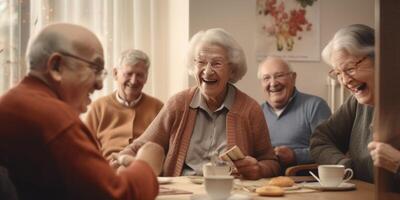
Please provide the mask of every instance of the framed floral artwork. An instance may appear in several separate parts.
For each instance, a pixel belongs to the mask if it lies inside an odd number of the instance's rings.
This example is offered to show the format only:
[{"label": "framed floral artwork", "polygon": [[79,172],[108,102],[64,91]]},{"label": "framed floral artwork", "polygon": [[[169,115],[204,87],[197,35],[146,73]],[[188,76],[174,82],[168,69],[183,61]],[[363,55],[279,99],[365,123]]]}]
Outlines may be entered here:
[{"label": "framed floral artwork", "polygon": [[320,61],[320,38],[319,15],[319,0],[257,0],[257,26],[256,45],[257,59],[261,60],[269,55],[282,57],[287,60],[300,61]]}]

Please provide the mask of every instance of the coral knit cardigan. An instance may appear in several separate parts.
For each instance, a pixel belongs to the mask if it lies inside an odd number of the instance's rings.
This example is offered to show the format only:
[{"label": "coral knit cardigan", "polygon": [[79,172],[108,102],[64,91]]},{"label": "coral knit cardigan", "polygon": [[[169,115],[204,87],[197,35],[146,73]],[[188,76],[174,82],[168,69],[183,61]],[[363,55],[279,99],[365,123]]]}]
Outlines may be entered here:
[{"label": "coral knit cardigan", "polygon": [[[122,153],[133,154],[147,141],[152,141],[161,145],[167,153],[165,162],[163,168],[163,176],[179,176],[181,175],[194,126],[196,117],[198,110],[189,107],[191,101],[198,87],[193,87],[177,94],[171,97],[154,120],[142,135],[126,148]],[[237,145],[244,153],[257,159],[262,169],[262,177],[269,177],[279,175],[279,164],[273,152],[266,122],[261,108],[257,102],[236,88],[236,92],[235,99],[231,109],[227,114],[226,120],[227,148]]]}]

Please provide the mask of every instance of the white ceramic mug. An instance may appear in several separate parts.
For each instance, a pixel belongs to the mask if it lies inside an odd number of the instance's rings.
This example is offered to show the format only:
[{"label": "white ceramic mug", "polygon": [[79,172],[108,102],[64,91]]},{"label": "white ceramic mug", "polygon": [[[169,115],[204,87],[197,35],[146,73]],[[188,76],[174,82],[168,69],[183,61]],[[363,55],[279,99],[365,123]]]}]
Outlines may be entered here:
[{"label": "white ceramic mug", "polygon": [[210,163],[206,163],[208,164],[203,165],[203,175],[204,177],[213,176],[229,176],[232,172],[232,167],[228,165],[213,165]]},{"label": "white ceramic mug", "polygon": [[336,187],[340,185],[342,183],[346,182],[352,178],[353,174],[353,170],[349,168],[345,169],[346,168],[342,165],[319,165],[318,168],[319,180],[318,180],[322,186],[331,187]]},{"label": "white ceramic mug", "polygon": [[234,177],[232,176],[205,176],[204,179],[205,190],[206,190],[208,196],[212,199],[219,200],[226,199],[230,196],[233,185]]}]

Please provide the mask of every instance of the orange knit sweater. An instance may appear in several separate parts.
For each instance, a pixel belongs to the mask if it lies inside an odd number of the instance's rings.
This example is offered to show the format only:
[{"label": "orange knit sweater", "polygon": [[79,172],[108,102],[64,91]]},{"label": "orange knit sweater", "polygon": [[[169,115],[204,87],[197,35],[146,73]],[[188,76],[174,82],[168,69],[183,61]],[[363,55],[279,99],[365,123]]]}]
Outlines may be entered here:
[{"label": "orange knit sweater", "polygon": [[56,94],[43,82],[35,77],[27,76],[18,85],[0,97],[0,120],[1,124],[0,139],[0,164],[7,168],[11,179],[17,190],[19,199],[56,199],[60,200],[81,199],[129,199],[146,200],[155,199],[159,189],[156,177],[149,165],[142,161],[135,161],[118,176],[103,157],[96,146],[95,139],[92,134],[78,117],[78,113],[69,105],[59,99]]}]

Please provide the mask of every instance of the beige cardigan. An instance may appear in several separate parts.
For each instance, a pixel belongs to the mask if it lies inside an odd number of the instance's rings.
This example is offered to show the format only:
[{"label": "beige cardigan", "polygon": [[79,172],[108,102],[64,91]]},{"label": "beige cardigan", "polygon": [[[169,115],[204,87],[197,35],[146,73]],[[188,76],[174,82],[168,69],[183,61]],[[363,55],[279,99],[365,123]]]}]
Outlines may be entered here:
[{"label": "beige cardigan", "polygon": [[118,153],[122,150],[132,141],[140,136],[153,120],[161,109],[163,105],[161,101],[143,93],[142,97],[134,107],[127,107],[118,102],[116,96],[116,92],[111,93],[111,94],[101,98],[92,103],[91,108],[86,117],[86,124],[90,130],[91,129],[98,141],[103,154],[107,160],[111,160],[111,153]]},{"label": "beige cardigan", "polygon": [[[126,148],[122,153],[133,154],[147,141],[152,141],[161,145],[167,153],[163,169],[163,176],[179,176],[181,175],[191,136],[195,123],[195,119],[198,110],[188,107],[197,88],[193,87],[177,94],[171,97],[154,120],[142,135]],[[239,146],[245,155],[251,156],[257,159],[262,169],[262,177],[268,177],[275,176],[279,174],[280,167],[274,154],[270,141],[267,125],[262,110],[257,102],[236,88],[236,94],[234,102],[231,109],[227,114],[226,120],[227,144],[227,149],[235,145]]]}]

